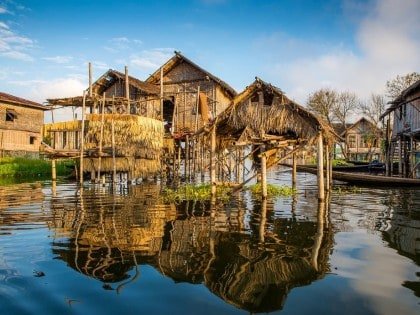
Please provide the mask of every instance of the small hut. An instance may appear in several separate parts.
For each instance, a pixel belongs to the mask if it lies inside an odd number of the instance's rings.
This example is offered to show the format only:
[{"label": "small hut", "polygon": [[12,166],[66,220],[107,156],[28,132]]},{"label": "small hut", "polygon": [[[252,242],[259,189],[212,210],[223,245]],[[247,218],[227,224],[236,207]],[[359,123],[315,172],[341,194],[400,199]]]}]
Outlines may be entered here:
[{"label": "small hut", "polygon": [[[160,119],[161,113],[159,90],[155,85],[149,84],[129,76],[126,68],[125,74],[113,70],[109,70],[90,86],[85,95],[71,98],[49,99],[49,104],[53,107],[67,106],[74,107],[82,107],[82,119],[44,125],[44,135],[49,143],[44,143],[43,150],[50,158],[71,157],[80,157],[81,164],[80,173],[90,172],[92,180],[98,178],[103,173],[113,173],[114,178],[117,173],[126,174],[128,180],[157,174],[161,169],[161,155],[164,131],[163,123]],[[86,107],[90,108],[90,114],[86,115]]]},{"label": "small hut", "polygon": [[202,68],[178,52],[175,52],[175,55],[170,59],[160,68],[153,73],[145,82],[161,87],[164,99],[163,102],[163,120],[171,125],[172,134],[177,138],[181,138],[186,134],[194,133],[198,129],[226,109],[237,92],[225,82]]},{"label": "small hut", "polygon": [[0,156],[2,157],[6,155],[11,156],[29,156],[37,157],[39,152],[39,147],[42,141],[41,132],[44,119],[44,111],[49,109],[38,103],[8,94],[0,92]]},{"label": "small hut", "polygon": [[[262,182],[264,187],[266,169],[287,158],[292,158],[298,151],[305,150],[313,145],[318,144],[318,153],[319,185],[323,187],[323,170],[324,150],[327,157],[327,171],[330,175],[331,146],[338,137],[331,126],[315,115],[288,98],[280,89],[256,77],[254,82],[234,98],[230,106],[216,119],[216,123],[210,128],[215,134],[211,146],[211,150],[215,156],[219,152],[237,152],[236,148],[251,146],[255,161],[261,165]],[[240,156],[235,156],[236,164],[240,163],[244,159]],[[216,137],[218,141],[218,151],[216,147]],[[296,165],[294,165],[294,179],[296,171]],[[215,184],[214,175],[211,183]],[[227,164],[223,160],[221,164]],[[327,185],[332,181],[328,180]],[[320,199],[325,198],[320,195]]]},{"label": "small hut", "polygon": [[398,175],[403,177],[416,178],[420,178],[420,150],[419,146],[420,138],[420,79],[402,92],[396,99],[391,102],[387,110],[379,117],[384,120],[387,129],[386,138],[386,159],[387,175],[392,175],[393,171],[392,165],[395,158],[398,162]]}]

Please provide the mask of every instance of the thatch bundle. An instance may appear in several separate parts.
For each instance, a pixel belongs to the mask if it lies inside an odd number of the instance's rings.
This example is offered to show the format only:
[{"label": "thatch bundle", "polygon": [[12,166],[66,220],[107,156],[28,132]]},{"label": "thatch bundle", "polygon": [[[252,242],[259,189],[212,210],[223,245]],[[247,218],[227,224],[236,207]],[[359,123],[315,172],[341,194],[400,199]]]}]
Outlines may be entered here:
[{"label": "thatch bundle", "polygon": [[165,151],[169,154],[173,154],[175,150],[175,142],[173,138],[172,137],[170,138],[165,137],[163,140],[163,147]]},{"label": "thatch bundle", "polygon": [[[160,159],[146,159],[131,157],[116,157],[115,160],[116,171],[121,172],[129,172],[136,178],[144,177],[155,174],[160,171],[161,166]],[[99,159],[97,158],[84,158],[84,167],[86,172],[98,171]],[[101,171],[106,172],[113,172],[113,160],[110,156],[106,158],[101,158]]]},{"label": "thatch bundle", "polygon": [[[114,131],[116,152],[118,156],[125,156],[138,157],[150,159],[155,159],[159,158],[161,150],[163,146],[163,138],[164,132],[163,123],[159,120],[135,115],[109,114],[104,114],[104,120],[102,142],[103,147],[112,147],[112,122],[114,125]],[[101,122],[102,118],[100,114],[92,114],[87,116],[87,133],[85,134],[86,144],[86,149],[90,149],[99,147],[101,136]]]}]

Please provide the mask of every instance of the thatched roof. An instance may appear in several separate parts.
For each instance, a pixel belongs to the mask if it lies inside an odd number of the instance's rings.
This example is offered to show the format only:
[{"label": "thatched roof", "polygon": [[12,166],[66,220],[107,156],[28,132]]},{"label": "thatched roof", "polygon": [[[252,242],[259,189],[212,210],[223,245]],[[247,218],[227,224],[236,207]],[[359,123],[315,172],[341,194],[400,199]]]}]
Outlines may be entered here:
[{"label": "thatched roof", "polygon": [[[86,106],[88,107],[93,106],[95,102],[102,100],[102,95],[107,89],[118,81],[125,82],[125,74],[112,69],[110,69],[92,84],[93,97],[86,96]],[[160,93],[160,88],[153,84],[147,83],[129,75],[129,85],[139,90],[145,95],[151,95],[158,96]],[[76,96],[74,97],[52,99],[47,99],[48,105],[65,106],[71,106],[82,107],[83,96]],[[107,103],[112,103],[116,105],[121,104],[126,104],[127,100],[125,97],[119,97],[109,98],[105,99]],[[130,100],[131,103],[137,102],[134,100]]]},{"label": "thatched roof", "polygon": [[[215,76],[184,56],[180,52],[174,51],[175,55],[170,59],[162,66],[163,70],[163,75],[166,75],[168,73],[178,65],[183,62],[185,62],[202,72],[211,80],[215,82],[221,86],[230,96],[234,97],[237,93],[231,86],[219,78]],[[160,81],[160,67],[152,74],[149,77],[146,81],[147,83],[156,84]]]},{"label": "thatched roof", "polygon": [[394,100],[388,103],[391,104],[386,110],[380,117],[380,119],[382,119],[391,112],[395,110],[405,103],[405,100],[411,95],[415,93],[420,91],[420,80],[418,80],[407,88],[401,92],[401,94]]},{"label": "thatched roof", "polygon": [[[125,74],[115,70],[109,69],[106,73],[102,75],[99,79],[92,84],[92,91],[97,94],[100,95],[117,81],[125,82]],[[160,89],[157,85],[148,83],[131,76],[128,76],[130,85],[147,94],[152,95],[160,95]]]},{"label": "thatched roof", "polygon": [[327,139],[339,138],[330,125],[317,116],[288,98],[280,89],[256,77],[256,80],[241,93],[236,96],[230,106],[218,117],[217,128],[218,135],[232,137],[239,137],[246,128],[248,133],[259,140],[264,140],[265,136],[270,135],[283,136],[287,139],[306,140],[311,141],[315,139],[320,130]]},{"label": "thatched roof", "polygon": [[0,92],[0,102],[5,103],[6,103],[17,106],[27,107],[44,110],[50,109],[45,106],[35,102],[9,94],[2,92]]}]

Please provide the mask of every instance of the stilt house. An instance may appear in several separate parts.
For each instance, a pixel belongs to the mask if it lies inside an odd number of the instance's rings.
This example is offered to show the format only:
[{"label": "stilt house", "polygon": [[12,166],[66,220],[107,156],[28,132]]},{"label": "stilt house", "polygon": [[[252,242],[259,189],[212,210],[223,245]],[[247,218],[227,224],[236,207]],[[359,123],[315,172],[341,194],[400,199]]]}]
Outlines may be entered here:
[{"label": "stilt house", "polygon": [[186,134],[193,133],[226,109],[237,92],[225,82],[215,76],[202,68],[178,52],[175,52],[175,55],[160,68],[153,73],[146,81],[147,83],[162,87],[164,99],[163,104],[163,120],[171,126],[172,132],[176,137],[182,137]]},{"label": "stilt house", "polygon": [[394,160],[398,162],[398,175],[411,178],[420,178],[420,87],[420,79],[402,92],[396,99],[391,102],[389,107],[381,116],[387,126],[386,145],[386,163],[388,176],[394,173],[392,165]]},{"label": "stilt house", "polygon": [[0,92],[0,156],[32,156],[37,157],[39,152],[39,147],[42,141],[41,134],[44,118],[44,111],[49,109],[47,107],[35,102],[8,94]]}]

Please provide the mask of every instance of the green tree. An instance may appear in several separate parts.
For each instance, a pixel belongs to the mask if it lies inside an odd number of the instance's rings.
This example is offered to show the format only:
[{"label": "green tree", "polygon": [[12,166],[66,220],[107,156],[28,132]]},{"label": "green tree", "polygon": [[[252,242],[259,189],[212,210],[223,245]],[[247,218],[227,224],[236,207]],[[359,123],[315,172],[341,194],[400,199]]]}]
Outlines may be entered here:
[{"label": "green tree", "polygon": [[309,95],[307,102],[307,108],[312,112],[320,116],[324,119],[331,124],[336,118],[334,112],[335,107],[337,106],[338,98],[338,93],[334,90],[328,88],[324,88],[316,91]]}]

